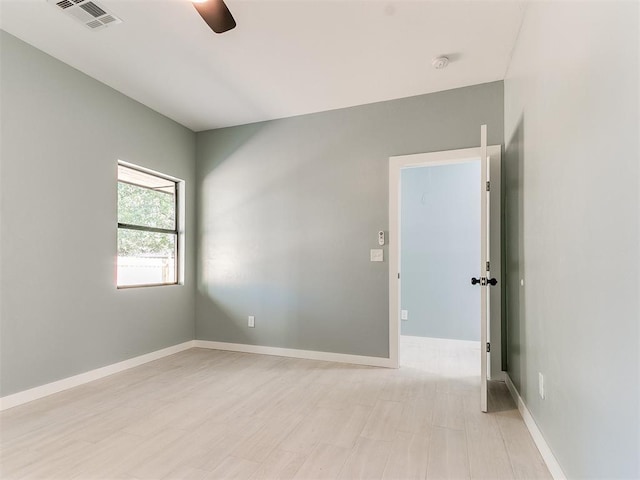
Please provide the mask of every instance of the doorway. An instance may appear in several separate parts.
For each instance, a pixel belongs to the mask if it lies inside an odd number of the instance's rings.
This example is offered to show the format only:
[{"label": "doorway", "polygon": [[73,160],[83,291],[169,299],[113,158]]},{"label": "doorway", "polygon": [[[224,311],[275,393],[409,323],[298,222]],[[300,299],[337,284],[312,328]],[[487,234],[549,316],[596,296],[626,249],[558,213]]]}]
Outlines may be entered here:
[{"label": "doorway", "polygon": [[480,298],[476,287],[468,280],[476,275],[480,261],[480,182],[480,158],[456,163],[407,167],[400,170],[400,270],[402,274],[399,303],[401,312],[399,362],[401,367],[408,367],[449,378],[456,378],[464,385],[471,387],[478,385],[480,374]]},{"label": "doorway", "polygon": [[469,161],[431,166],[406,167],[401,170],[400,233],[400,269],[402,276],[400,295],[401,320],[400,325],[401,336],[459,340],[480,343],[480,300],[474,287],[468,280],[476,275],[480,259],[480,207],[478,200],[480,193],[480,163],[478,158]]},{"label": "doorway", "polygon": [[[452,350],[461,347],[459,356],[463,361],[464,375],[484,370],[487,379],[502,380],[501,340],[502,336],[501,316],[500,193],[500,146],[488,146],[486,150],[486,170],[481,167],[481,148],[475,148],[391,157],[389,175],[389,301],[389,346],[391,363],[398,368],[416,361],[416,354],[433,361],[443,352],[450,357]],[[491,264],[490,271],[500,287],[481,290],[486,297],[481,301],[480,285],[472,286],[470,278],[482,275],[480,265],[487,263],[480,259],[481,227],[478,222],[482,194],[485,194],[487,230],[485,236],[489,241],[483,256]],[[480,339],[482,309],[487,312],[486,331],[486,347]],[[490,190],[485,193],[482,175],[490,176]],[[422,219],[408,219],[412,210],[423,215]]]}]

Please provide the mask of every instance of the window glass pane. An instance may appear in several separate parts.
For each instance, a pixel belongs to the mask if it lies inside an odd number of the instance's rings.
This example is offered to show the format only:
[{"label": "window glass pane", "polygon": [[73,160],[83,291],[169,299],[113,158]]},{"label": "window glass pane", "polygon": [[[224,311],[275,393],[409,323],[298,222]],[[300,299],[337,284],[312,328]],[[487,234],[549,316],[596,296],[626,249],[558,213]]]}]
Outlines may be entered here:
[{"label": "window glass pane", "polygon": [[118,222],[135,225],[175,230],[175,183],[171,193],[161,190],[157,190],[130,184],[118,181]]},{"label": "window glass pane", "polygon": [[151,284],[177,283],[176,268],[176,235],[118,228],[118,247],[117,282],[118,286],[125,286]]}]

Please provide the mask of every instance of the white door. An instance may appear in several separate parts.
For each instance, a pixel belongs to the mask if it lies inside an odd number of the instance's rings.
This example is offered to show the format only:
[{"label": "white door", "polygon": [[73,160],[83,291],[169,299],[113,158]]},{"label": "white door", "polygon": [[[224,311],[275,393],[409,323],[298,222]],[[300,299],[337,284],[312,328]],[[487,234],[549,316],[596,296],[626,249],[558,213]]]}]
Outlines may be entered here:
[{"label": "white door", "polygon": [[472,283],[480,287],[481,305],[480,317],[481,327],[481,341],[480,345],[481,357],[480,402],[482,412],[488,412],[488,373],[490,345],[489,341],[490,335],[490,293],[489,288],[497,284],[497,280],[490,277],[490,178],[489,157],[487,151],[487,125],[481,125],[481,145],[480,149],[481,175],[480,182],[481,230],[480,247],[481,245],[480,274],[479,278],[473,278]]}]

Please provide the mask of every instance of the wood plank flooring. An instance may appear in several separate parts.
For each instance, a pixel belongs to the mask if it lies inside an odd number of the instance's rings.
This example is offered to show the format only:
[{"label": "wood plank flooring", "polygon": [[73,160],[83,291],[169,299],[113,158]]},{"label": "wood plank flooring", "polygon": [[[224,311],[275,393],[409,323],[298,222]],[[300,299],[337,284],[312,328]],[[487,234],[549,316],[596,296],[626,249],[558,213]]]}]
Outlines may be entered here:
[{"label": "wood plank flooring", "polygon": [[402,343],[402,368],[396,370],[200,349],[193,349],[0,413],[0,477],[6,479],[372,479],[546,479],[551,478],[503,383],[491,384],[490,393],[495,412],[483,415],[479,410],[476,350],[451,343],[425,345],[410,337]]}]

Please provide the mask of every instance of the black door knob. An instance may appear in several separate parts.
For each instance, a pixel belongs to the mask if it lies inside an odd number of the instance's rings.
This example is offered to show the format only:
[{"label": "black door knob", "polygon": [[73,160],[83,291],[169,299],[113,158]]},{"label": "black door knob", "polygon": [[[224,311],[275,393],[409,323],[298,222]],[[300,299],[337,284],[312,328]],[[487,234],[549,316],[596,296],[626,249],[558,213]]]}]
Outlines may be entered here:
[{"label": "black door knob", "polygon": [[472,285],[476,285],[479,284],[483,286],[487,285],[494,286],[498,284],[497,279],[493,278],[489,279],[486,279],[486,277],[478,278],[472,277],[471,282]]}]

